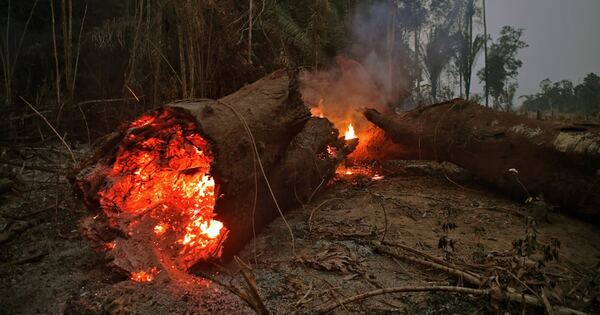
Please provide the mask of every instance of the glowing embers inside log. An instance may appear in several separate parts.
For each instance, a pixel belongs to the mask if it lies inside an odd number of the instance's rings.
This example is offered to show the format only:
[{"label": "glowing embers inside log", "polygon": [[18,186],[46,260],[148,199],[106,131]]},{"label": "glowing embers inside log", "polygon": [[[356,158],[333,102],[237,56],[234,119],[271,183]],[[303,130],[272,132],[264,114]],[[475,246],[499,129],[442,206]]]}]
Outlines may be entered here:
[{"label": "glowing embers inside log", "polygon": [[[194,121],[185,114],[173,109],[163,109],[150,115],[146,115],[131,123],[121,144],[114,163],[106,181],[108,186],[99,193],[101,207],[113,224],[126,225],[130,237],[147,240],[161,263],[174,262],[177,268],[184,270],[203,260],[219,257],[221,253],[221,244],[229,232],[222,222],[215,220],[213,212],[217,193],[214,180],[209,173],[212,157],[208,142],[199,135]],[[147,269],[131,273],[130,278],[137,281],[151,281],[157,273],[149,265]]]}]

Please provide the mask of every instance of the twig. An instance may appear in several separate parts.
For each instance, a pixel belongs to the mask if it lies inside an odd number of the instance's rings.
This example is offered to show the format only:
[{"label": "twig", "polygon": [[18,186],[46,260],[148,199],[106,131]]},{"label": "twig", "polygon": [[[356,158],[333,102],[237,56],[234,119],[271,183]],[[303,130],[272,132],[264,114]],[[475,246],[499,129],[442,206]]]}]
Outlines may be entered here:
[{"label": "twig", "polygon": [[396,258],[409,261],[415,263],[430,267],[450,274],[458,277],[473,285],[480,286],[483,282],[480,277],[462,270],[454,266],[450,266],[434,262],[427,261],[393,252],[384,247],[379,245],[375,242],[372,242],[376,250]]},{"label": "twig", "polygon": [[535,295],[539,300],[543,300],[543,297],[541,296],[534,290],[521,280],[515,275],[511,272],[507,270],[505,271],[518,282]]},{"label": "twig", "polygon": [[73,163],[77,163],[74,153],[64,139],[60,135],[57,131],[43,115],[33,107],[33,105],[26,100],[21,96],[19,96],[21,100],[27,104],[34,112],[40,116],[51,129],[57,136],[70,153]]},{"label": "twig", "polygon": [[383,234],[381,240],[382,243],[383,241],[384,243],[387,232],[388,224],[388,218],[386,209],[384,204],[385,198],[383,195],[379,194],[372,194],[377,200],[379,203],[383,211],[384,215],[384,227]]},{"label": "twig", "polygon": [[567,296],[569,296],[571,295],[579,288],[586,278],[585,276],[583,277],[582,277],[576,285],[570,290],[569,291],[567,294]]},{"label": "twig", "polygon": [[[399,243],[385,241],[381,244],[388,246],[397,247],[404,250],[430,260],[439,264],[449,267],[457,269],[461,269],[459,267],[451,263],[413,248]],[[475,276],[479,276],[478,275],[471,271],[465,270],[463,271],[470,274],[471,274]]]},{"label": "twig", "polygon": [[63,174],[64,170],[61,172],[59,167],[57,171],[57,169],[55,169],[39,166],[27,165],[23,163],[19,163],[13,162],[12,161],[1,158],[0,159],[0,163],[2,164],[11,165],[24,168],[27,169],[36,170],[50,173]]},{"label": "twig", "polygon": [[17,220],[23,220],[36,215],[50,210],[56,207],[54,206],[56,205],[52,205],[45,208],[39,209],[29,213],[22,214],[17,216],[9,215],[5,215],[5,217]]},{"label": "twig", "polygon": [[545,293],[546,289],[544,288],[542,288],[541,298],[543,302],[545,308],[548,314],[549,315],[555,315],[555,313]]},{"label": "twig", "polygon": [[328,202],[336,200],[345,200],[342,198],[332,198],[324,201],[314,208],[311,212],[309,216],[308,223],[309,228],[309,232],[313,231],[312,230],[312,219],[315,212],[321,207]]},{"label": "twig", "polygon": [[242,275],[248,286],[250,293],[254,300],[257,306],[256,310],[258,314],[270,314],[269,310],[266,307],[258,291],[254,274],[252,274],[250,267],[245,263],[237,256],[234,257],[236,263],[240,266],[241,270],[240,271]]},{"label": "twig", "polygon": [[26,263],[38,261],[49,254],[49,252],[45,250],[41,252],[24,258],[13,261],[0,265],[0,269],[11,266],[16,265],[24,264]]},{"label": "twig", "polygon": [[195,271],[196,274],[227,289],[229,291],[240,298],[249,305],[252,309],[256,310],[257,308],[253,301],[247,294],[247,293],[232,285],[228,285],[203,272],[201,271]]},{"label": "twig", "polygon": [[310,203],[317,192],[323,184],[325,181],[325,177],[323,177],[320,183],[314,190],[309,197],[307,201],[307,203]]},{"label": "twig", "polygon": [[137,102],[140,102],[140,99],[128,85],[124,86],[126,87],[129,92],[130,92]]},{"label": "twig", "polygon": [[301,298],[293,305],[296,307],[297,307],[301,304],[305,302],[305,299],[309,296],[312,291],[313,287],[313,282],[311,282],[309,288],[302,298]]},{"label": "twig", "polygon": [[[119,102],[126,101],[137,100],[134,98],[115,98],[111,99],[104,99],[90,100],[77,103],[77,106],[87,105],[87,104],[106,103]],[[139,96],[142,97],[144,96]]]},{"label": "twig", "polygon": [[336,303],[327,305],[318,309],[318,313],[326,313],[346,304],[371,297],[384,294],[406,292],[416,292],[437,291],[452,292],[485,296],[489,295],[490,290],[485,289],[475,289],[452,286],[406,286],[404,287],[395,287],[379,289],[356,295],[342,300]]},{"label": "twig", "polygon": [[[337,290],[340,287],[335,287],[335,286],[325,279],[322,279],[328,286],[329,284],[330,290],[329,292],[333,298],[337,301],[338,305],[342,306],[347,313],[351,313],[350,312],[346,307],[344,303],[338,298],[336,294]],[[343,298],[343,294],[341,294],[342,296]]]}]

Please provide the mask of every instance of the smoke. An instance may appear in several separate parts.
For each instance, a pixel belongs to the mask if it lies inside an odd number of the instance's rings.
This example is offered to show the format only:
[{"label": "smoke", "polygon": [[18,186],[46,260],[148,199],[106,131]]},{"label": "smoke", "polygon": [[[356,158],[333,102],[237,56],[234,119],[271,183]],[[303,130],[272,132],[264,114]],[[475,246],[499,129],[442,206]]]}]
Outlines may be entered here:
[{"label": "smoke", "polygon": [[389,1],[384,1],[360,7],[346,20],[346,28],[349,34],[348,43],[343,53],[335,58],[335,64],[328,70],[305,72],[300,73],[301,92],[304,102],[309,105],[314,116],[323,116],[331,120],[337,128],[343,132],[349,123],[353,124],[360,137],[371,126],[362,115],[361,109],[367,107],[375,108],[381,111],[401,107],[401,103],[409,94],[409,90],[412,85],[409,69],[412,61],[408,54],[409,50],[391,25],[396,24],[396,10],[391,10]]}]

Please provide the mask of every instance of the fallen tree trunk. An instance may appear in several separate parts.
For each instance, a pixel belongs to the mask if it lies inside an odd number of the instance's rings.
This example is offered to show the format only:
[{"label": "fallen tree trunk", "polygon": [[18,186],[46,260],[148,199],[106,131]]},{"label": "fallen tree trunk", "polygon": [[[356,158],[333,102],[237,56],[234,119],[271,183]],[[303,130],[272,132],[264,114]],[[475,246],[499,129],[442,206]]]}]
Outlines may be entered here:
[{"label": "fallen tree trunk", "polygon": [[[327,119],[310,117],[310,112],[296,94],[295,82],[283,71],[278,71],[219,100],[196,100],[171,103],[135,121],[108,137],[92,157],[78,168],[72,180],[87,206],[98,216],[88,218],[81,223],[82,232],[99,247],[107,247],[109,257],[118,269],[144,280],[137,271],[163,269],[175,265],[178,270],[187,269],[199,262],[231,256],[247,243],[260,228],[294,204],[306,201],[334,175],[336,167],[356,146],[338,137],[338,132]],[[136,198],[147,193],[154,173],[147,174],[148,168],[159,169],[163,177],[160,192],[154,187],[149,198]],[[182,197],[178,199],[172,196],[166,201],[165,192],[172,194],[185,178],[191,178],[191,183],[184,183]],[[191,195],[192,214],[185,212],[164,214],[168,209],[183,208],[189,201]],[[148,181],[130,184],[130,180],[140,177]],[[198,154],[187,155],[191,143]],[[215,226],[215,219],[224,226],[220,231]],[[204,211],[214,205],[214,215]],[[210,168],[199,163],[210,159]],[[200,162],[188,163],[192,158],[202,158]],[[180,213],[193,217],[183,220]],[[125,184],[127,189],[116,189]],[[140,166],[140,160],[147,161]],[[175,148],[172,143],[180,144]]]},{"label": "fallen tree trunk", "polygon": [[[390,146],[388,140],[380,140],[385,146],[373,143],[369,149],[373,155],[390,159],[422,159],[452,162],[468,170],[485,181],[521,199],[542,194],[545,199],[570,211],[598,215],[600,207],[600,137],[598,125],[570,125],[532,120],[525,117],[489,109],[472,102],[457,99],[448,102],[421,107],[398,115],[381,113],[369,108],[364,113],[367,119],[383,130],[396,145]],[[518,174],[508,169],[517,169]]]}]

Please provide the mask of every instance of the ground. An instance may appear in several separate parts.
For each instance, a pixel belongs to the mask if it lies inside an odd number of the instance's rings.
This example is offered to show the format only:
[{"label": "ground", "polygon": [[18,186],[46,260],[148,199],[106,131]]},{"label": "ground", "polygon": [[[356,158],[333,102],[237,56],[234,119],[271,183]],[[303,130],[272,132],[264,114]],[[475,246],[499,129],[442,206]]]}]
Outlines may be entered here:
[{"label": "ground", "polygon": [[[275,313],[309,313],[348,297],[380,288],[414,285],[468,285],[449,274],[403,259],[407,254],[394,246],[385,246],[388,250],[400,254],[394,257],[381,251],[377,242],[400,243],[511,287],[508,291],[530,293],[524,284],[537,291],[545,285],[550,303],[593,313],[600,312],[599,295],[600,228],[596,225],[554,210],[539,215],[539,207],[512,200],[481,184],[464,171],[452,165],[418,161],[391,161],[380,166],[383,179],[374,180],[371,176],[341,175],[311,202],[286,212],[286,217],[294,236],[293,247],[288,229],[281,218],[276,219],[258,234],[238,256],[251,265],[261,298],[268,309]],[[61,168],[68,156],[57,147],[37,148],[16,147],[3,152],[2,165],[1,174],[6,177],[18,176],[13,189],[0,195],[0,314],[82,314],[253,313],[252,309],[226,287],[246,288],[246,284],[238,272],[240,266],[233,261],[221,265],[197,268],[184,280],[171,280],[161,277],[150,283],[137,283],[122,277],[107,268],[102,254],[92,250],[78,232],[78,220],[89,213],[74,196]],[[380,295],[336,307],[335,312],[346,313],[463,314],[494,313],[498,311],[521,312],[524,307],[516,303],[491,303],[489,298],[456,293],[402,293]],[[515,255],[515,248],[524,249],[533,243],[538,247],[531,253]],[[543,308],[525,307],[526,313],[543,313]],[[538,218],[534,233],[529,217]],[[552,258],[558,250],[558,261]],[[86,154],[83,148],[77,155]]]}]

